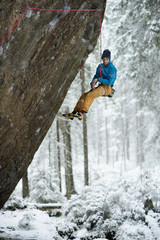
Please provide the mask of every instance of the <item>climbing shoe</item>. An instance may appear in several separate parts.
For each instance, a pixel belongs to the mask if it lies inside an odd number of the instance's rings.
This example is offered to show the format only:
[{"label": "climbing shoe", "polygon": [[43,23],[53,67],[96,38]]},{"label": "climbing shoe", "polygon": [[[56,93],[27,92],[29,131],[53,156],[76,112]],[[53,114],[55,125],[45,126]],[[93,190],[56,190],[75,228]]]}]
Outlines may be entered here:
[{"label": "climbing shoe", "polygon": [[75,113],[73,114],[72,112],[73,116],[74,117],[75,117],[79,119],[80,120],[82,120],[83,116],[79,113]]},{"label": "climbing shoe", "polygon": [[82,120],[83,116],[80,114],[78,114],[78,119],[81,120]]},{"label": "climbing shoe", "polygon": [[61,116],[63,116],[70,119],[71,120],[75,119],[74,118],[74,115],[73,115],[69,113],[68,114],[64,114]]}]

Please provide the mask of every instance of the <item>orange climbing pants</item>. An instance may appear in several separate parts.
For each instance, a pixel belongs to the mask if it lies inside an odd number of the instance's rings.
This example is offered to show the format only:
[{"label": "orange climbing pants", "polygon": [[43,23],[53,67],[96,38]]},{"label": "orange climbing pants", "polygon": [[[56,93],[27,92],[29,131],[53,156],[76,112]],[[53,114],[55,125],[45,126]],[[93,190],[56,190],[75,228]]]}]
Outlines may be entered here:
[{"label": "orange climbing pants", "polygon": [[111,94],[111,86],[105,85],[106,84],[101,84],[93,90],[92,89],[89,91],[85,93],[81,96],[74,109],[75,112],[79,112],[83,110],[86,112],[88,112],[89,109],[95,98],[102,96],[106,96]]}]

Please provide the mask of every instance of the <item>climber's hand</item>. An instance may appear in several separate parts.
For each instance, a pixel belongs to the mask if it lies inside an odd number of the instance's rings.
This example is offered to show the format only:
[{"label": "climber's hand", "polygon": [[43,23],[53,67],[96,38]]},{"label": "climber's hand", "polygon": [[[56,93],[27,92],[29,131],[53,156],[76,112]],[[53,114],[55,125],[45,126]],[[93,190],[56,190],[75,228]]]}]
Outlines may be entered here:
[{"label": "climber's hand", "polygon": [[91,89],[93,90],[95,87],[95,83],[93,81],[91,84]]},{"label": "climber's hand", "polygon": [[97,83],[98,79],[97,78],[95,79],[94,80],[91,84],[91,87],[94,91],[95,87],[96,83]]},{"label": "climber's hand", "polygon": [[93,82],[96,84],[98,80],[98,78],[95,78]]}]

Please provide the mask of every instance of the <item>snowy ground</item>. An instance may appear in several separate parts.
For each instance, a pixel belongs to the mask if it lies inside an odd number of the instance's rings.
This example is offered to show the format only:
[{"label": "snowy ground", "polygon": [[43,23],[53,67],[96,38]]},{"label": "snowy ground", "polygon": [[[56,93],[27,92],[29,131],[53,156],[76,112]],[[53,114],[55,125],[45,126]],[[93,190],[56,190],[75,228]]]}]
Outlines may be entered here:
[{"label": "snowy ground", "polygon": [[15,239],[37,239],[41,240],[48,239],[48,240],[53,239],[55,231],[55,223],[52,218],[49,217],[45,212],[35,209],[28,209],[28,208],[24,210],[8,211],[1,211],[0,216],[0,228],[1,236],[8,237]]},{"label": "snowy ground", "polygon": [[[104,198],[103,196],[107,197],[104,189],[112,189],[113,185],[113,193],[109,192],[110,195],[107,201],[113,202],[113,210],[116,206],[115,202],[117,197],[121,202],[121,206],[126,204],[125,210],[129,212],[134,208],[133,204],[140,206],[139,200],[141,191],[144,191],[145,187],[141,185],[142,175],[144,175],[139,168],[133,168],[133,166],[125,172],[123,172],[123,177],[120,176],[121,170],[116,170],[122,168],[114,168],[111,166],[104,165],[97,167],[99,166],[92,167],[91,172],[92,172],[91,177],[93,183],[92,186],[85,190],[82,190],[82,186],[80,196],[76,197],[70,203],[71,214],[70,219],[72,219],[75,212],[73,209],[73,204],[76,203],[77,205],[82,204],[81,201],[90,201],[88,197],[91,197],[91,201],[93,200],[92,207],[94,207],[94,202],[96,208],[99,201]],[[8,238],[12,239],[39,240],[45,240],[56,239],[54,240],[69,239],[67,238],[61,238],[58,234],[56,229],[59,225],[64,230],[68,224],[69,218],[65,216],[57,217],[51,217],[45,212],[37,209],[30,204],[28,207],[22,210],[8,211],[10,210],[0,210],[0,237]],[[160,168],[155,168],[157,169],[152,169],[151,174],[152,176],[149,181],[149,184],[146,188],[146,192],[144,192],[144,197],[149,195],[156,200],[157,208],[160,208],[160,202],[159,195],[157,200],[157,194],[160,189],[154,188],[156,182],[158,185],[159,179],[158,175]],[[137,229],[142,227],[141,226],[137,219],[138,228],[135,224],[132,227],[130,226],[131,222],[125,222],[122,226],[120,231],[125,235],[126,233],[126,240],[140,239],[142,238],[128,238],[127,232],[123,228],[132,230],[132,232],[136,232],[135,236],[137,236]],[[160,240],[160,230],[155,219],[156,219],[152,212],[147,216],[149,222],[152,226],[152,231],[155,235],[157,240]],[[136,198],[134,204],[134,198],[127,202],[126,196],[132,197],[129,195],[124,196],[121,200],[121,195],[124,195],[122,185],[119,183],[122,181],[126,188],[130,188],[130,185],[135,185],[131,188],[136,190],[132,191]],[[84,226],[82,229],[77,229],[75,239],[79,240],[86,234],[87,230]],[[150,240],[155,238],[147,238],[146,228],[143,240]],[[65,201],[63,208],[64,213],[68,208],[67,203]],[[82,185],[80,182],[79,178],[76,179],[76,184]],[[95,196],[99,193],[99,198],[98,202]],[[139,215],[142,210],[133,210],[138,212]],[[157,219],[160,218],[160,216],[156,215]],[[131,200],[132,208],[129,204]],[[119,212],[116,209],[118,217]],[[73,229],[74,227],[73,223],[71,223]],[[106,237],[101,239],[107,239]],[[140,191],[137,189],[141,188]],[[129,191],[126,193],[129,194]]]},{"label": "snowy ground", "polygon": [[[27,209],[23,210],[9,211],[1,211],[0,214],[0,239],[10,239],[23,240],[21,239],[28,240],[59,240],[64,239],[57,235],[56,227],[59,223],[63,225],[64,224],[65,224],[67,220],[66,220],[62,217],[58,218],[52,217],[52,218],[48,216],[48,214],[40,210],[27,208]],[[85,233],[87,232],[86,229],[82,229],[77,232],[77,240],[84,236]]]}]

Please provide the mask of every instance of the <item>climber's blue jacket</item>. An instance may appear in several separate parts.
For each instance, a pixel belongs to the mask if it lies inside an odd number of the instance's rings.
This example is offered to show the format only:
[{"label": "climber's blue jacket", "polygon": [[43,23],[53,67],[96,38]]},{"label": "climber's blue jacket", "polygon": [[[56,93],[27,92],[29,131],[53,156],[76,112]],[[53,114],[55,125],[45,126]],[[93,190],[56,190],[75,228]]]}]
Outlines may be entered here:
[{"label": "climber's blue jacket", "polygon": [[95,78],[98,78],[98,81],[103,84],[110,85],[113,87],[114,85],[114,83],[116,79],[117,74],[117,70],[114,65],[113,65],[111,61],[109,61],[110,62],[106,65],[102,64],[99,64],[98,68],[97,66],[96,74],[95,74],[91,83],[93,82]]}]

